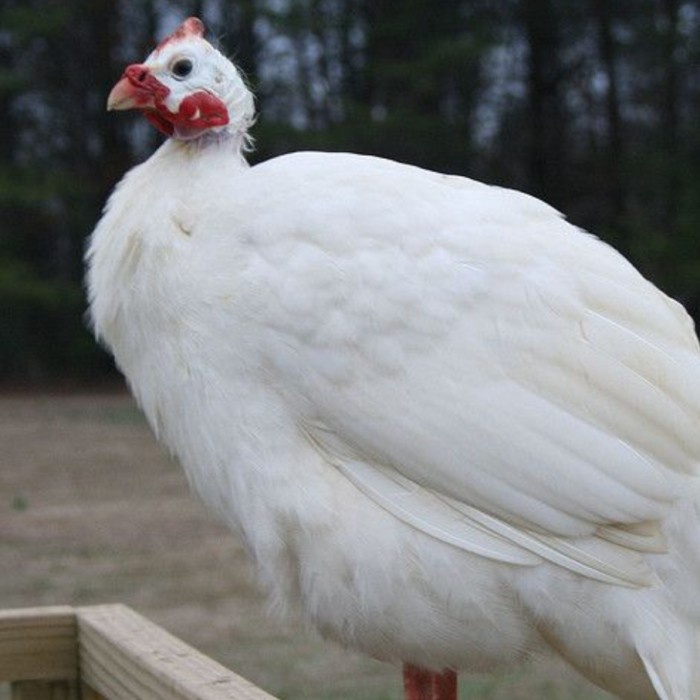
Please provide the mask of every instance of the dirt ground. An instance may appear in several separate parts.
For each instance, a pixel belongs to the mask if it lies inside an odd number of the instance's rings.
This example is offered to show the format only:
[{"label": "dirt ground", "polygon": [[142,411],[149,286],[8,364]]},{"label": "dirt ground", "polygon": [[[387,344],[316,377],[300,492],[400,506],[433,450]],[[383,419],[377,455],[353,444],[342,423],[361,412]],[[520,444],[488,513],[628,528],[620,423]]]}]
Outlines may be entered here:
[{"label": "dirt ground", "polygon": [[[398,669],[364,658],[323,641],[296,621],[281,622],[269,616],[240,542],[207,514],[203,506],[191,495],[179,467],[155,441],[138,410],[125,393],[91,395],[0,395],[0,609],[57,604],[82,605],[116,602],[127,604],[179,637],[284,700],[397,700],[402,696]],[[594,700],[608,697],[546,659],[505,678],[461,678],[461,697],[519,700],[538,698]]]}]

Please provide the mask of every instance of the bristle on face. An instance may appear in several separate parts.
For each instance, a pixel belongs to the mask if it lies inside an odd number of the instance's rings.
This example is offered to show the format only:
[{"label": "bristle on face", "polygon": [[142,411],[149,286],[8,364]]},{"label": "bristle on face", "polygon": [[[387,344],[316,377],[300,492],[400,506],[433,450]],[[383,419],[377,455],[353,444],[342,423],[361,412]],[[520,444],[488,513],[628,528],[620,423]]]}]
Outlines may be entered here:
[{"label": "bristle on face", "polygon": [[159,43],[156,50],[160,51],[168,44],[172,42],[195,36],[200,38],[204,36],[206,30],[202,21],[195,17],[189,17],[176,29]]}]

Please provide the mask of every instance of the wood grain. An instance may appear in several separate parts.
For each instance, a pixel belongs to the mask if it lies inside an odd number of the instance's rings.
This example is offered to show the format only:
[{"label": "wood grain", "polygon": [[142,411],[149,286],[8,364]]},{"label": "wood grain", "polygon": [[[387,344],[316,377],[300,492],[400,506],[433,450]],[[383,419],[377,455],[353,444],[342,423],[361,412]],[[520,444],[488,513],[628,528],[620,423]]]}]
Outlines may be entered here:
[{"label": "wood grain", "polygon": [[124,605],[104,605],[83,608],[53,607],[0,611],[0,682],[11,682],[12,700],[75,700],[79,683],[83,697],[92,700],[276,700],[272,696],[194,649]]},{"label": "wood grain", "polygon": [[74,610],[70,607],[59,606],[0,611],[0,681],[74,680],[78,677],[77,654],[77,624]]},{"label": "wood grain", "polygon": [[81,680],[109,700],[275,700],[272,696],[197,651],[125,606],[118,604],[77,609]]}]

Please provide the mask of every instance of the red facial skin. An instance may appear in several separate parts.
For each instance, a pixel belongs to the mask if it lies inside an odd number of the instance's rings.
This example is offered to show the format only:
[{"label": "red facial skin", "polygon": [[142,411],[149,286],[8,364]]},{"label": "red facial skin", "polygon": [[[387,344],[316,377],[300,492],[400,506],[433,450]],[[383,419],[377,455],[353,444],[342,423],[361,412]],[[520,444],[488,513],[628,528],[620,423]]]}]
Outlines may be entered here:
[{"label": "red facial skin", "polygon": [[205,91],[199,91],[185,97],[181,102],[177,112],[170,111],[164,103],[171,90],[156,79],[147,67],[141,64],[135,64],[126,68],[121,80],[123,92],[127,93],[133,101],[133,106],[140,108],[150,123],[168,136],[172,136],[176,127],[195,130],[201,130],[229,124],[229,117],[226,105],[217,97]]},{"label": "red facial skin", "polygon": [[169,94],[170,90],[153,76],[148,67],[142,64],[132,64],[125,69],[120,82],[127,81],[124,87],[125,91],[131,99],[136,107],[144,109],[162,104]]},{"label": "red facial skin", "polygon": [[[197,136],[198,132],[214,127],[223,126],[229,123],[229,115],[226,106],[219,98],[204,90],[198,91],[183,98],[176,112],[170,111],[165,102],[171,91],[154,76],[146,65],[134,64],[126,68],[122,77],[112,90],[108,99],[108,109],[122,109],[139,108],[155,127],[168,136],[172,136],[177,131],[182,138]],[[190,37],[203,37],[205,30],[203,23],[197,17],[190,17],[158,45],[156,53],[170,43]]]}]

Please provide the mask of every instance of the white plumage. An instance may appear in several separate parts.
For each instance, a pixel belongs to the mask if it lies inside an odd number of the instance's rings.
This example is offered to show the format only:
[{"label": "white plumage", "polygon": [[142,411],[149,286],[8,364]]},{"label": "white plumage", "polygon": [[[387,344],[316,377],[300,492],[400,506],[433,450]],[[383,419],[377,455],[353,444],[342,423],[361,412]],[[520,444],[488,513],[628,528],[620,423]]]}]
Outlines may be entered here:
[{"label": "white plumage", "polygon": [[[234,68],[202,38],[191,19],[142,66],[168,89],[167,107],[146,100],[125,77],[114,90],[112,106],[141,108],[174,124],[174,137],[126,176],[113,195],[90,243],[88,282],[95,332],[109,345],[157,435],[177,454],[198,493],[246,539],[264,583],[281,607],[298,605],[323,634],[376,657],[438,669],[497,670],[550,647],[600,685],[623,697],[686,700],[700,697],[697,663],[700,619],[697,474],[700,451],[700,353],[690,318],[610,247],[572,226],[547,205],[527,195],[384,160],[348,154],[297,153],[249,168],[240,154],[253,104]],[[205,90],[230,107],[227,125],[184,124],[177,112],[182,96]],[[172,65],[184,55],[195,64],[189,79],[173,78]]]}]

